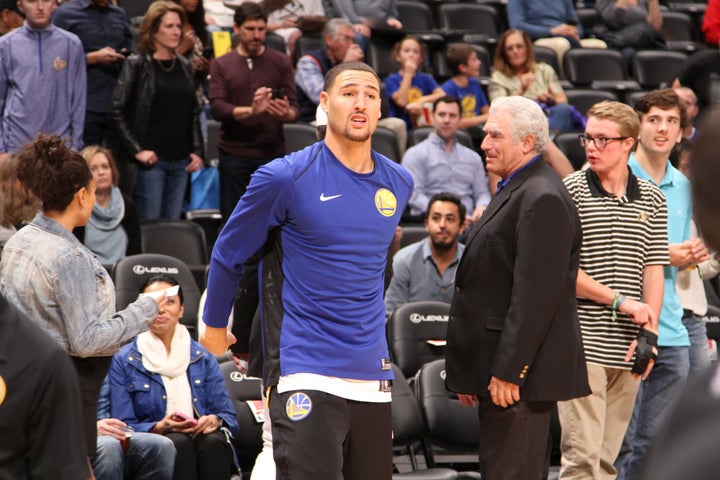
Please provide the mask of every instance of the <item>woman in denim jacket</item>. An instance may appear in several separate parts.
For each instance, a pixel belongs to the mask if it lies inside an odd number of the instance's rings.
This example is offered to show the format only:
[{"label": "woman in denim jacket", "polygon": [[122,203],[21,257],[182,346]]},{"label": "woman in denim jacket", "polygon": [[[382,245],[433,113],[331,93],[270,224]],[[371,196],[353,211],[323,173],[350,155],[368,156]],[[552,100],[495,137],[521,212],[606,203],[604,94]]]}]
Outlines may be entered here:
[{"label": "woman in denim jacket", "polygon": [[21,183],[42,201],[42,210],[29,225],[21,229],[10,238],[4,248],[0,265],[0,290],[7,299],[44,330],[70,354],[78,373],[85,421],[85,438],[89,455],[94,454],[96,442],[96,411],[100,386],[109,368],[111,357],[118,350],[120,345],[148,328],[158,311],[158,302],[161,306],[166,300],[140,299],[120,312],[116,312],[114,284],[106,271],[93,255],[72,233],[73,228],[86,224],[95,202],[95,186],[90,169],[78,153],[68,148],[60,136],[39,134],[35,141],[25,146],[19,153],[17,176]]},{"label": "woman in denim jacket", "polygon": [[226,389],[224,379],[216,359],[191,337],[186,327],[178,322],[183,313],[184,296],[177,281],[168,275],[161,274],[150,277],[141,288],[142,294],[167,294],[167,304],[161,308],[149,331],[141,334],[130,344],[126,345],[114,356],[109,375],[111,416],[121,420],[140,432],[151,432],[167,436],[175,443],[176,453],[173,479],[178,480],[226,480],[237,471],[228,433],[236,433],[238,428],[235,410]]}]

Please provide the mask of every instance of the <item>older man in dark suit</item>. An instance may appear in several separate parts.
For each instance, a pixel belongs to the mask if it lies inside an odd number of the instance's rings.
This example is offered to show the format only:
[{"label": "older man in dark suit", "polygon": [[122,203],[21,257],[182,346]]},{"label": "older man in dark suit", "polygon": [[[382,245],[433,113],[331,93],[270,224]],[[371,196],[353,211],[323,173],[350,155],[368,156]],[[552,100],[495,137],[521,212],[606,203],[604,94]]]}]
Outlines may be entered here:
[{"label": "older man in dark suit", "polygon": [[506,97],[492,102],[482,145],[487,157],[487,169],[501,178],[496,195],[469,234],[465,252],[456,275],[456,286],[451,308],[446,351],[448,387],[461,394],[460,399],[466,405],[478,405],[481,426],[479,438],[480,470],[485,480],[517,480],[540,479],[546,470],[545,457],[551,410],[556,402],[590,394],[576,306],[576,282],[582,236],[581,227],[574,203],[556,173],[541,160],[548,137],[547,120],[537,103],[521,97]]}]

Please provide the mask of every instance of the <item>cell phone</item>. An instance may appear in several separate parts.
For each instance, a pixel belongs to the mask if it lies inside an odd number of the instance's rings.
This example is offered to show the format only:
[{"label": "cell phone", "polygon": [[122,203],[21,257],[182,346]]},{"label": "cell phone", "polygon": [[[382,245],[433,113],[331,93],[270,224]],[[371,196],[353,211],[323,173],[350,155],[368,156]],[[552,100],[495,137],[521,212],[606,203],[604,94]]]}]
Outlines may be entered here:
[{"label": "cell phone", "polygon": [[565,23],[570,26],[577,26],[578,24],[578,22],[577,21],[573,19],[570,19],[565,22]]},{"label": "cell phone", "polygon": [[123,56],[127,57],[133,54],[134,53],[130,50],[126,48],[122,48],[118,53],[122,54]]},{"label": "cell phone", "polygon": [[283,88],[272,89],[272,99],[280,99],[285,98],[286,94],[285,89]]},{"label": "cell phone", "polygon": [[191,421],[192,425],[192,426],[196,426],[199,422],[195,419],[190,417],[181,412],[177,412],[173,414],[172,419],[177,422],[180,422]]}]

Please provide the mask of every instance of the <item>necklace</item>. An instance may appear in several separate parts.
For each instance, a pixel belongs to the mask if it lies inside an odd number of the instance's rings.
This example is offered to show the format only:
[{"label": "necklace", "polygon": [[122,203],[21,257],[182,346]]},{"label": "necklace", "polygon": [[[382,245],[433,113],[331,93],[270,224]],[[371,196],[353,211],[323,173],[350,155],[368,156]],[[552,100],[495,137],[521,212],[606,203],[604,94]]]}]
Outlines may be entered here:
[{"label": "necklace", "polygon": [[171,63],[169,67],[165,67],[163,64],[163,61],[159,59],[155,59],[162,70],[166,72],[170,72],[174,69],[176,62],[177,58],[176,54],[173,58]]}]

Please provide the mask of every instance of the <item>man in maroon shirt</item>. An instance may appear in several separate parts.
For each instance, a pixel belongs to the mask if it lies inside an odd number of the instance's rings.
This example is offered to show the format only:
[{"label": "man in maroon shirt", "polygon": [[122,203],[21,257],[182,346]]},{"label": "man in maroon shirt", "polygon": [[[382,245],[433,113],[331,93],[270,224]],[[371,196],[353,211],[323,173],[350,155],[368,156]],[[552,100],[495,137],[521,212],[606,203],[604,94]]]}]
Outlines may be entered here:
[{"label": "man in maroon shirt", "polygon": [[287,55],[265,47],[267,17],[258,4],[246,1],[236,9],[233,28],[238,41],[237,48],[211,62],[209,98],[213,117],[222,123],[219,143],[220,207],[223,219],[227,219],[247,187],[252,173],[260,166],[285,154],[285,139],[283,133],[283,123],[295,122],[299,112],[291,60]]}]

